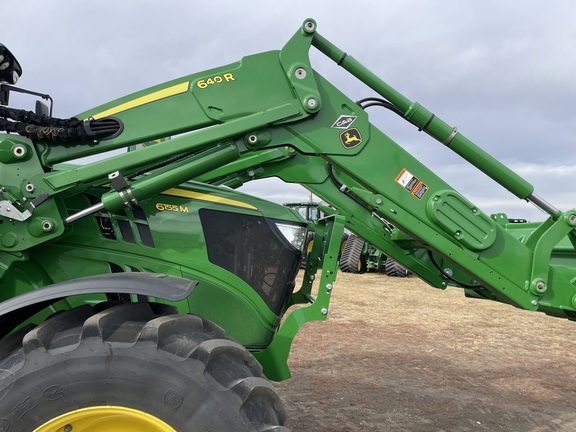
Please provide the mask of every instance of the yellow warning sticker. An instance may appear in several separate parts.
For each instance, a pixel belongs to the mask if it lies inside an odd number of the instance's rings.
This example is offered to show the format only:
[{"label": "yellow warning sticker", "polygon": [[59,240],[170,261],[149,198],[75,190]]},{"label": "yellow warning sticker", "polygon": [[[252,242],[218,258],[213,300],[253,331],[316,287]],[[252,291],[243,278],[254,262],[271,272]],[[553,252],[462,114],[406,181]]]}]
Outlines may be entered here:
[{"label": "yellow warning sticker", "polygon": [[421,199],[428,190],[428,186],[419,179],[404,168],[396,178],[396,182],[398,183],[418,199]]}]

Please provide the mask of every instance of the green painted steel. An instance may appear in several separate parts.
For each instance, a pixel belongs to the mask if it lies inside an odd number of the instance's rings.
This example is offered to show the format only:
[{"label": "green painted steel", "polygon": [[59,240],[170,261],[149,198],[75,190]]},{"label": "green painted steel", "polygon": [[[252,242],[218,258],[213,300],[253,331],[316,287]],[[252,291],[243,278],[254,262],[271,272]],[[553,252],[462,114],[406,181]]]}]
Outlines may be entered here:
[{"label": "green painted steel", "polygon": [[[510,223],[505,215],[487,215],[372,124],[368,113],[314,70],[308,52],[314,46],[382,96],[403,118],[450,148],[517,196],[543,206],[532,185],[498,162],[452,127],[400,93],[316,32],[316,22],[308,19],[282,49],[245,57],[238,62],[176,79],[124,97],[79,114],[79,119],[114,117],[123,123],[123,133],[104,141],[53,143],[34,141],[12,134],[0,134],[0,275],[2,300],[56,282],[105,273],[147,271],[188,278],[200,282],[188,299],[176,303],[181,313],[194,312],[215,322],[255,353],[270,378],[284,379],[290,375],[286,362],[294,335],[305,322],[326,317],[338,265],[338,255],[343,229],[347,228],[436,288],[454,285],[465,288],[467,295],[507,302],[525,308],[576,320],[576,235],[576,211],[548,211],[552,216],[542,223]],[[314,245],[306,265],[303,287],[294,291],[296,265],[306,221],[287,208],[230,190],[249,181],[272,177],[302,185],[329,204],[328,217],[318,223]],[[40,320],[58,310],[106,299],[101,293],[86,297],[65,298],[39,314]],[[103,159],[84,166],[70,164],[79,157],[101,155]],[[270,252],[261,258],[256,241],[263,239],[266,232]],[[291,310],[281,327],[281,319],[289,306],[302,303],[309,306]],[[132,151],[107,157],[104,152],[127,147]],[[312,299],[312,284],[319,284],[318,296]],[[158,140],[154,145],[135,145]]]}]

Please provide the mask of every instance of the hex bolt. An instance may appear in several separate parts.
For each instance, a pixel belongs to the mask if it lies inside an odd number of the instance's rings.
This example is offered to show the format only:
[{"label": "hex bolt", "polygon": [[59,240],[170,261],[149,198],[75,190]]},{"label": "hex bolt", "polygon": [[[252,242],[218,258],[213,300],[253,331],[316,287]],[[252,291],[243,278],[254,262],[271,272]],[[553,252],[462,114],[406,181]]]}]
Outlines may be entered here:
[{"label": "hex bolt", "polygon": [[538,306],[538,301],[536,300],[532,300],[531,303],[533,306]]},{"label": "hex bolt", "polygon": [[311,282],[313,282],[315,279],[315,275],[310,275],[309,280]]},{"label": "hex bolt", "polygon": [[72,425],[68,424],[64,426],[63,431],[66,432],[71,432],[73,429]]},{"label": "hex bolt", "polygon": [[307,74],[306,69],[300,67],[295,70],[295,77],[300,80],[306,78]]},{"label": "hex bolt", "polygon": [[574,226],[575,224],[576,226],[576,215],[572,214],[569,217],[569,224]]},{"label": "hex bolt", "polygon": [[326,286],[326,290],[329,292],[333,289],[333,285],[331,284],[327,284]]},{"label": "hex bolt", "polygon": [[52,230],[53,226],[52,222],[48,221],[44,221],[42,224],[42,229],[44,232],[48,232]]},{"label": "hex bolt", "polygon": [[381,205],[383,203],[382,199],[378,198],[376,200],[376,204],[379,205]]},{"label": "hex bolt", "polygon": [[18,145],[13,148],[13,153],[15,157],[20,158],[26,155],[26,149],[25,147],[21,145]]},{"label": "hex bolt", "polygon": [[250,134],[248,138],[248,142],[251,144],[256,144],[258,141],[258,137],[254,134]]},{"label": "hex bolt", "polygon": [[542,292],[546,290],[546,286],[544,282],[543,281],[539,281],[536,285],[536,290],[540,292]]},{"label": "hex bolt", "polygon": [[25,190],[29,193],[33,193],[35,189],[35,186],[33,184],[29,183],[25,186]]},{"label": "hex bolt", "polygon": [[326,308],[322,308],[321,311],[321,312],[323,315],[327,315],[328,311]]},{"label": "hex bolt", "polygon": [[461,232],[460,231],[456,231],[455,234],[456,237],[460,237],[461,236]]},{"label": "hex bolt", "polygon": [[314,98],[309,98],[306,103],[309,108],[311,109],[315,109],[317,107],[318,103],[316,99]]}]

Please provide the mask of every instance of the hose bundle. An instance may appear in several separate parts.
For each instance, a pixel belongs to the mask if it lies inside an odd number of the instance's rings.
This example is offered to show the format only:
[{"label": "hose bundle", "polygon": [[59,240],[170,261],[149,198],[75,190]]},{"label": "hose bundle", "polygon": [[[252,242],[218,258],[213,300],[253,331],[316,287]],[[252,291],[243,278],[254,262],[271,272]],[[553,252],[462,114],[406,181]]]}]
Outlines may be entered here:
[{"label": "hose bundle", "polygon": [[28,111],[0,106],[0,129],[12,133],[16,133],[29,138],[34,141],[61,142],[78,142],[99,141],[113,138],[117,136],[122,132],[123,126],[119,119],[108,117],[103,119],[82,121],[76,118],[62,119],[52,117]]}]

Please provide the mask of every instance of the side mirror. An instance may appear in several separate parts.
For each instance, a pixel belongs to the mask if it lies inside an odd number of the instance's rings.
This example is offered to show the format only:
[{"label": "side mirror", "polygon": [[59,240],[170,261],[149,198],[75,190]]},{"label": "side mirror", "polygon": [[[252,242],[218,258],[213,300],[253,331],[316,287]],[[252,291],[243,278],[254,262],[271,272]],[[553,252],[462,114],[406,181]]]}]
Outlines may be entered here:
[{"label": "side mirror", "polygon": [[22,74],[22,69],[19,63],[16,59],[12,54],[4,45],[0,44],[0,82],[5,82],[14,85],[18,80]]},{"label": "side mirror", "polygon": [[36,100],[35,105],[35,113],[39,115],[50,116],[51,116],[51,109],[44,103],[38,100]]}]

